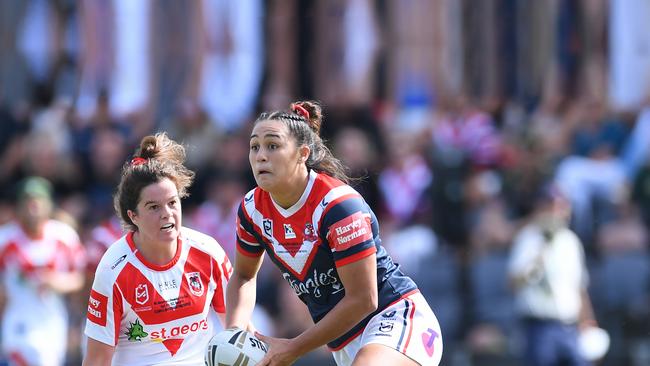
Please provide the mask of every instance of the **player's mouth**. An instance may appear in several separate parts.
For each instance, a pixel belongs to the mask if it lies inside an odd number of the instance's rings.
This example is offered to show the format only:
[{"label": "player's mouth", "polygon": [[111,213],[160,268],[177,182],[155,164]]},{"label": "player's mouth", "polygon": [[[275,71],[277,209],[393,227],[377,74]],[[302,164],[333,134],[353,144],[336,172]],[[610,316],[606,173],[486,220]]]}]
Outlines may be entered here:
[{"label": "player's mouth", "polygon": [[269,174],[271,174],[271,172],[269,170],[261,169],[262,170],[258,170],[258,176]]},{"label": "player's mouth", "polygon": [[169,223],[162,226],[161,226],[160,230],[163,231],[170,231],[174,229],[175,228],[175,224],[171,223]]}]

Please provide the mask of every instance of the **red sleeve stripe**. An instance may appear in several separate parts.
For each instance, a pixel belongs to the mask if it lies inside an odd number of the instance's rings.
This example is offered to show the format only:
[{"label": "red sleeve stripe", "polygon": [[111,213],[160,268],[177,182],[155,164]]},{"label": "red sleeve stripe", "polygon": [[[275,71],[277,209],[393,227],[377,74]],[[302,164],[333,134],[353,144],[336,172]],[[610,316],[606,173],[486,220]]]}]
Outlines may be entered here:
[{"label": "red sleeve stripe", "polygon": [[113,292],[112,296],[113,304],[113,315],[114,335],[115,339],[114,340],[114,345],[117,346],[120,333],[120,329],[122,314],[122,308],[123,310],[122,301],[122,294],[117,284],[113,284]]},{"label": "red sleeve stripe", "polygon": [[335,263],[337,267],[341,267],[346,265],[360,260],[371,255],[376,253],[376,248],[377,247],[373,246],[371,247],[366,249],[362,251],[341,259],[337,261],[335,261]]},{"label": "red sleeve stripe", "polygon": [[249,245],[255,246],[259,246],[259,244],[255,238],[252,234],[250,238],[243,238],[241,234],[238,239],[245,243]]},{"label": "red sleeve stripe", "polygon": [[225,290],[223,286],[222,276],[226,276],[228,275],[221,272],[221,268],[214,258],[211,260],[212,272],[212,276],[217,286],[215,290],[211,304],[214,310],[218,313],[225,313],[225,295],[224,297]]},{"label": "red sleeve stripe", "polygon": [[236,248],[237,248],[237,252],[245,256],[254,258],[258,258],[263,255],[264,251],[257,253],[250,252],[243,248],[240,243],[237,243]]}]

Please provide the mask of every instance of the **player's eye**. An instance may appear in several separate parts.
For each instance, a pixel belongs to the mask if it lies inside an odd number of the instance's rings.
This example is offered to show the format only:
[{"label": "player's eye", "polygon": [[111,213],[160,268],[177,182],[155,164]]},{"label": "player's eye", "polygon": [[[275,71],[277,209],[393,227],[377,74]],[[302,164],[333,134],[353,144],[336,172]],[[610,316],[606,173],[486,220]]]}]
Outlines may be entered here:
[{"label": "player's eye", "polygon": [[154,211],[158,209],[159,206],[156,204],[151,204],[153,205],[149,205],[148,208],[150,211]]},{"label": "player's eye", "polygon": [[278,145],[274,143],[270,143],[268,146],[269,150],[274,150],[278,148]]},{"label": "player's eye", "polygon": [[250,146],[250,150],[253,151],[258,151],[259,149],[259,145],[255,144],[253,144]]}]

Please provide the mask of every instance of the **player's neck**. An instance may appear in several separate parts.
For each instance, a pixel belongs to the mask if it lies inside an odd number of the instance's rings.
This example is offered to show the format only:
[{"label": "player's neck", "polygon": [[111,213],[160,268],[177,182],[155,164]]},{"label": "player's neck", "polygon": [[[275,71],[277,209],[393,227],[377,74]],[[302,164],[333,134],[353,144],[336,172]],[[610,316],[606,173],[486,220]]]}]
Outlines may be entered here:
[{"label": "player's neck", "polygon": [[137,249],[147,262],[159,266],[167,264],[175,257],[178,244],[177,239],[169,242],[160,242],[145,236],[139,231],[133,233],[133,241]]},{"label": "player's neck", "polygon": [[39,240],[43,238],[44,234],[45,225],[44,223],[40,224],[30,224],[32,225],[22,222],[19,223],[23,231],[27,237],[33,240]]},{"label": "player's neck", "polygon": [[295,179],[288,183],[285,190],[270,193],[271,197],[276,204],[285,209],[290,208],[298,202],[302,196],[306,188],[309,181],[309,172],[305,170],[304,174],[298,174]]}]

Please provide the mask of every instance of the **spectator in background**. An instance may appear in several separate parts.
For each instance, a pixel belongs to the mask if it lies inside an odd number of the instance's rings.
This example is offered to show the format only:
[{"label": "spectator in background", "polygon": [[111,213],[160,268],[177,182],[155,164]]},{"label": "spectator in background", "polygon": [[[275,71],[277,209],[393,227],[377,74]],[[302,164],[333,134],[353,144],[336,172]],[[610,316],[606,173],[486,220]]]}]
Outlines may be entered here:
[{"label": "spectator in background", "polygon": [[378,180],[380,192],[385,212],[385,219],[399,226],[405,225],[418,217],[426,217],[430,211],[430,206],[425,198],[425,194],[429,189],[433,180],[433,175],[421,151],[420,145],[417,141],[418,136],[412,132],[395,129],[387,132],[388,155],[386,165],[379,175]]},{"label": "spectator in background", "polygon": [[205,233],[215,238],[222,246],[229,256],[235,256],[235,251],[236,229],[233,225],[236,220],[240,199],[245,193],[246,184],[237,174],[229,173],[222,173],[221,175],[211,177],[206,187],[206,200],[198,206],[196,210],[190,215],[188,226]]},{"label": "spectator in background", "polygon": [[639,211],[644,224],[647,230],[650,230],[650,159],[645,162],[632,182],[631,193],[631,197],[636,206]]},{"label": "spectator in background", "polygon": [[62,365],[65,359],[68,334],[68,312],[62,295],[79,290],[83,285],[84,251],[77,233],[67,224],[50,219],[53,212],[52,187],[48,181],[39,177],[29,177],[22,181],[17,189],[16,220],[0,228],[0,267],[2,271],[4,292],[7,299],[2,318],[2,349],[15,365],[36,365],[51,366]]},{"label": "spectator in background", "polygon": [[584,249],[578,237],[567,226],[571,211],[569,202],[554,184],[544,187],[538,197],[531,222],[520,230],[515,237],[508,266],[511,282],[515,291],[517,309],[523,321],[525,340],[525,364],[531,366],[564,365],[587,365],[579,351],[578,343],[579,329],[596,323],[587,290],[588,276],[585,261]]}]

